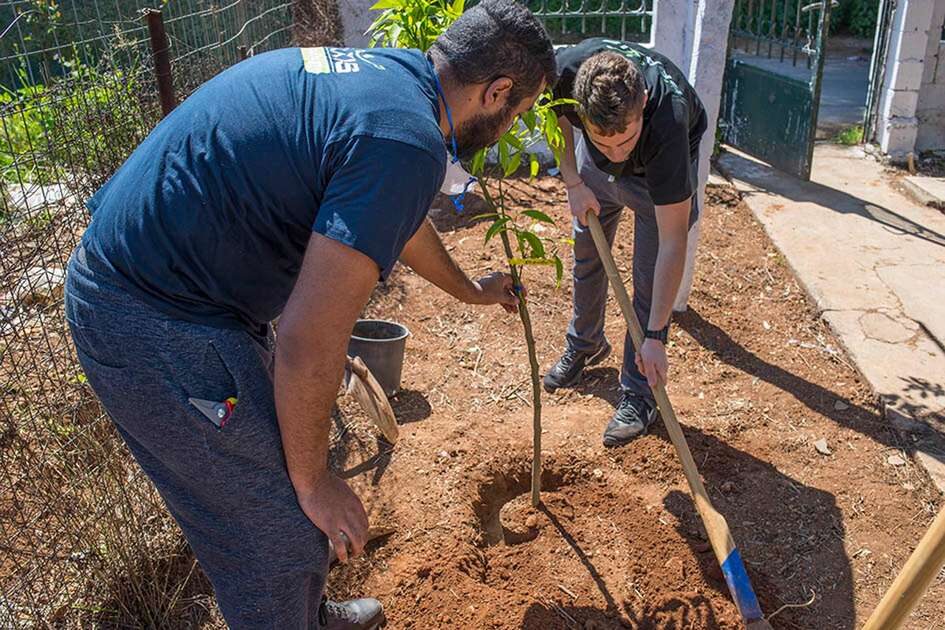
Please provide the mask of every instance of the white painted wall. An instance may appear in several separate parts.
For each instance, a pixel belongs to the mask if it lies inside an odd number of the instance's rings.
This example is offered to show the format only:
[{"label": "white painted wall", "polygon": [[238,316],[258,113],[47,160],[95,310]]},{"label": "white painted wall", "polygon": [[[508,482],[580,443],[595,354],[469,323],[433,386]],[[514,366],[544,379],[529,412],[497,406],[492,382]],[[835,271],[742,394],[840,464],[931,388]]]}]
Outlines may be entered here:
[{"label": "white painted wall", "polygon": [[909,153],[915,150],[919,126],[917,111],[924,72],[930,34],[937,39],[941,31],[941,22],[936,33],[932,33],[932,22],[933,14],[945,0],[899,0],[893,15],[885,75],[879,109],[878,138],[882,151],[895,160],[902,160]]},{"label": "white painted wall", "polygon": [[[689,51],[688,78],[702,101],[707,113],[708,125],[700,147],[699,176],[697,194],[700,206],[704,215],[705,205],[705,188],[709,175],[711,154],[713,149],[719,113],[724,71],[726,62],[729,29],[735,0],[698,0],[691,17],[692,34],[686,47]],[[674,306],[675,311],[685,311],[690,293],[694,273],[695,257],[701,232],[702,215],[690,230],[685,271]],[[659,50],[659,42],[655,44]]]},{"label": "white painted wall", "polygon": [[922,82],[919,92],[916,109],[916,116],[918,125],[915,147],[916,152],[930,150],[945,150],[945,42],[941,38],[942,27],[945,22],[945,0],[936,0],[933,12],[927,45],[924,64]]}]

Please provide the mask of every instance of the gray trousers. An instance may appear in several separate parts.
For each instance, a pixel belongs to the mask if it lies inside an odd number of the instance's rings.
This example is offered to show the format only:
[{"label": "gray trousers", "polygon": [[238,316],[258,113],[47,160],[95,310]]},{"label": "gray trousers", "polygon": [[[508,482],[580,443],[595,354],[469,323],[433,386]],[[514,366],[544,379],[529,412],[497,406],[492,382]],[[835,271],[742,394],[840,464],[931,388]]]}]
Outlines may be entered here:
[{"label": "gray trousers", "polygon": [[[272,373],[273,353],[247,332],[200,325],[170,318],[130,295],[115,282],[113,273],[79,247],[70,259],[66,284],[66,314],[80,362],[87,378],[137,462],[153,482],[180,527],[213,586],[218,604],[229,626],[235,629],[316,629],[317,613],[327,573],[328,550],[326,538],[300,509],[286,469],[274,401]],[[234,412],[220,429],[187,401],[191,397],[220,402],[231,396],[239,398]]]},{"label": "gray trousers", "polygon": [[[590,157],[583,136],[577,136],[576,141],[576,156],[579,172],[586,185],[594,192],[601,206],[600,223],[611,247],[625,207],[634,211],[634,239],[632,268],[633,290],[633,306],[641,326],[645,331],[649,318],[659,240],[655,209],[644,177],[625,176],[611,182],[610,176],[598,169]],[[577,351],[588,353],[597,350],[604,341],[605,308],[608,289],[608,281],[589,229],[574,221],[573,314],[566,337],[568,345]],[[620,379],[621,389],[652,399],[653,395],[644,376],[635,365],[635,348],[628,330],[625,336],[623,361]],[[693,201],[689,222],[690,229],[699,216],[697,196],[693,194]],[[697,161],[691,164],[693,181],[697,181]]]}]

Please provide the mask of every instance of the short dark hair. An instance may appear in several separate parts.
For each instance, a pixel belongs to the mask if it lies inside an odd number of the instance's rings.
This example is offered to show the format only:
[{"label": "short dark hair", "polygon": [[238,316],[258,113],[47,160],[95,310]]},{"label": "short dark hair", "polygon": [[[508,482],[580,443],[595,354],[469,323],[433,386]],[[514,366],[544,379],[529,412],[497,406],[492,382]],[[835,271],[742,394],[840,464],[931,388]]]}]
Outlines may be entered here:
[{"label": "short dark hair", "polygon": [[444,61],[449,67],[452,78],[462,84],[488,83],[504,75],[514,81],[510,94],[510,103],[517,104],[524,98],[536,93],[543,79],[549,88],[556,83],[557,73],[553,46],[544,26],[528,8],[515,0],[484,0],[462,14],[432,45],[430,53],[436,62]]},{"label": "short dark hair", "polygon": [[613,52],[605,51],[588,58],[580,67],[576,75],[573,87],[573,97],[577,102],[577,110],[580,117],[605,135],[613,135],[625,131],[629,122],[641,114],[644,101],[645,85],[641,71],[634,63],[622,55]]}]

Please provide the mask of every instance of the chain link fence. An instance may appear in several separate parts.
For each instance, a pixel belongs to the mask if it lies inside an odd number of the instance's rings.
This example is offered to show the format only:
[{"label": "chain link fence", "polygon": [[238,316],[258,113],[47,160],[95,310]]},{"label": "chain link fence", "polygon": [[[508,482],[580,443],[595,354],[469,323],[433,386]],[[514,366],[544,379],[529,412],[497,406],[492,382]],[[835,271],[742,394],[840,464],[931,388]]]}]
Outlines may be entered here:
[{"label": "chain link fence", "polygon": [[161,117],[145,9],[160,9],[167,37],[174,87],[178,100],[222,69],[251,54],[292,43],[293,3],[276,0],[84,0],[0,0],[0,627],[191,627],[217,624],[208,586],[158,496],[129,455],[92,394],[76,361],[62,312],[63,269],[89,219],[83,202],[112,174]]}]

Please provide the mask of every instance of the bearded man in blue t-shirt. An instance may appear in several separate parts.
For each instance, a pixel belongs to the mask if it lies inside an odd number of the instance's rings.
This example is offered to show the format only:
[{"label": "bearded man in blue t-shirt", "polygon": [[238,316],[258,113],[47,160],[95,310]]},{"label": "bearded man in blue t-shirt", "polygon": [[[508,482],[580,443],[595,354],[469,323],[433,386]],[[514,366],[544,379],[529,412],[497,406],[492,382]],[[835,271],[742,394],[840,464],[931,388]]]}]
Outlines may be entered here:
[{"label": "bearded man in blue t-shirt", "polygon": [[[163,120],[88,203],[93,219],[69,264],[65,310],[83,370],[139,464],[153,481],[213,585],[221,611],[231,628],[375,628],[385,621],[379,602],[370,598],[337,604],[322,600],[330,540],[342,562],[364,549],[368,518],[359,498],[328,467],[330,413],[342,375],[349,335],[379,278],[386,278],[397,259],[455,298],[470,304],[499,304],[514,310],[516,299],[510,277],[499,272],[472,281],[450,258],[426,215],[452,157],[466,157],[495,141],[556,77],[553,49],[544,28],[526,8],[512,0],[485,0],[459,18],[429,50],[293,48],[257,55],[212,78]],[[218,413],[207,414],[191,401],[217,401]],[[270,322],[279,316],[279,335],[271,349]]]}]

